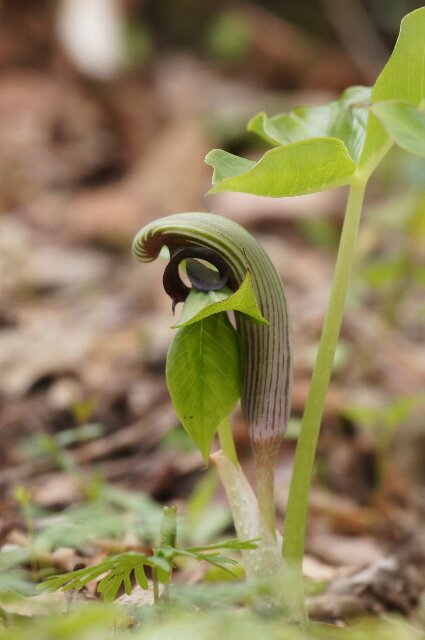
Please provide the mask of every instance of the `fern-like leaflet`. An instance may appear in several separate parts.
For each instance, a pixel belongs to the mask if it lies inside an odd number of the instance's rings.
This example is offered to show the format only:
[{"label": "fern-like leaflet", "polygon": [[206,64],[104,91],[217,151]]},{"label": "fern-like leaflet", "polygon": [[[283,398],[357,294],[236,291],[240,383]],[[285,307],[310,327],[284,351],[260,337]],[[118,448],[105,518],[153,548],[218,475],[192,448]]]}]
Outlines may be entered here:
[{"label": "fern-like leaflet", "polygon": [[103,576],[97,586],[97,590],[106,602],[110,602],[114,600],[123,584],[126,594],[130,594],[133,588],[132,575],[140,588],[148,589],[148,581],[144,568],[149,567],[157,576],[159,581],[165,585],[169,583],[174,565],[174,560],[179,557],[184,557],[206,562],[227,572],[234,575],[227,565],[236,565],[238,561],[213,552],[224,549],[233,550],[256,549],[255,540],[243,541],[234,538],[220,543],[202,547],[192,547],[184,549],[180,549],[167,545],[162,545],[154,549],[152,555],[148,556],[139,552],[127,552],[109,557],[98,564],[59,575],[50,576],[42,583],[41,587],[49,591],[53,591],[61,589],[65,591],[73,589],[80,590],[99,577]]}]

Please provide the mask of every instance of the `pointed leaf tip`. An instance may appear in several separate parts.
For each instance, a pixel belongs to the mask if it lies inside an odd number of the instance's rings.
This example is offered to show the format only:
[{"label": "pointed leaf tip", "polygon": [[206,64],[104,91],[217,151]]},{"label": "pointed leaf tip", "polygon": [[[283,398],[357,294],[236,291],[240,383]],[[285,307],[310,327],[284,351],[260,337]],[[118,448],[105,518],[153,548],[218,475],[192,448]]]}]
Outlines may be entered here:
[{"label": "pointed leaf tip", "polygon": [[[213,296],[221,297],[221,292],[209,292],[208,294],[192,290],[185,304],[180,321],[172,328],[177,328],[190,325],[212,315],[223,312],[232,311],[236,311],[245,315],[249,316],[251,320],[259,324],[265,325],[269,325],[268,320],[264,318],[258,305],[254,290],[250,271],[248,270],[242,283],[238,290],[233,293],[229,291],[228,295],[221,300],[215,301],[210,301]],[[188,308],[192,308],[194,312],[190,314],[185,313]]]},{"label": "pointed leaf tip", "polygon": [[214,149],[209,152],[205,158],[205,163],[213,167],[213,172],[212,183],[216,184],[228,178],[236,176],[247,171],[256,165],[255,161],[252,161],[235,155],[220,149]]}]

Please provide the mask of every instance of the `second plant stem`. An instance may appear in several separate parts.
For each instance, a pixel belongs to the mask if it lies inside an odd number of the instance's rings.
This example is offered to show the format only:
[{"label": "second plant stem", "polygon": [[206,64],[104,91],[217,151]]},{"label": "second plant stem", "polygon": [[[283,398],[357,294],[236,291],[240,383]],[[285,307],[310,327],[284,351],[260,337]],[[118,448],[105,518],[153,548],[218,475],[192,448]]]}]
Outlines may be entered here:
[{"label": "second plant stem", "polygon": [[283,546],[283,555],[288,564],[294,583],[292,593],[292,601],[295,615],[301,618],[305,617],[303,586],[302,581],[302,563],[304,552],[309,496],[317,444],[327,391],[332,372],[334,357],[339,337],[343,315],[348,284],[358,232],[366,182],[360,181],[352,184],[350,188],[327,313],[324,323],[310,388],[302,421],[300,434],[297,445],[287,507]]},{"label": "second plant stem", "polygon": [[237,454],[232,433],[231,423],[229,417],[226,417],[220,424],[218,428],[218,432],[220,444],[222,450],[224,454],[228,458],[236,465],[238,464]]}]

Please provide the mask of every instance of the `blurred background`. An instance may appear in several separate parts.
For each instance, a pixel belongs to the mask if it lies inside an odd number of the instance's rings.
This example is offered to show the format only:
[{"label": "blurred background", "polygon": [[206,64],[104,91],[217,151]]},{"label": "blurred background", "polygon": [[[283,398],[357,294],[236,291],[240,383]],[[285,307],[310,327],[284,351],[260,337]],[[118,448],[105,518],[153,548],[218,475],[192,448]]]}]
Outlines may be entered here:
[{"label": "blurred background", "polygon": [[[293,417],[278,472],[278,510],[283,519],[293,451],[330,287],[346,195],[343,189],[290,199],[276,200],[229,193],[206,197],[212,174],[202,159],[213,146],[256,159],[265,151],[262,143],[246,131],[247,120],[262,109],[272,115],[298,105],[327,103],[351,84],[373,84],[394,45],[402,15],[422,5],[414,0],[218,1],[177,0],[1,0],[0,5],[0,391],[0,531],[3,541],[16,543],[23,534],[15,487],[27,487],[31,502],[40,510],[60,511],[93,497],[103,484],[148,494],[159,501],[176,501],[182,509],[205,474],[200,456],[176,422],[164,381],[165,355],[172,336],[171,304],[161,287],[163,264],[141,265],[130,258],[131,239],[138,229],[156,217],[180,211],[206,210],[227,215],[253,232],[267,248],[286,285],[293,321],[296,350]],[[320,443],[308,546],[309,557],[338,568],[347,562],[347,539],[350,545],[350,562],[362,566],[382,557],[384,546],[397,549],[422,528],[425,512],[425,427],[423,398],[425,375],[425,162],[393,149],[369,187],[349,299]],[[235,438],[250,475],[249,448],[241,418],[235,413]],[[211,518],[210,532],[228,524],[223,496],[211,489],[220,517]],[[423,586],[398,607],[408,611]]]}]

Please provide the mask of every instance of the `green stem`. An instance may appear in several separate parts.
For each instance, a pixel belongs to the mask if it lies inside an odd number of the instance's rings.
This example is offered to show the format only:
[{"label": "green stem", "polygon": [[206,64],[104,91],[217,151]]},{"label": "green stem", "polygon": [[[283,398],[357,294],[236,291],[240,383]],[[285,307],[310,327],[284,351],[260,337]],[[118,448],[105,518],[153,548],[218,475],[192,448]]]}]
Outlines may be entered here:
[{"label": "green stem", "polygon": [[255,456],[256,474],[257,494],[259,507],[262,515],[271,532],[273,537],[276,538],[276,524],[275,507],[274,486],[275,464],[276,456],[266,451],[262,452],[257,451]]},{"label": "green stem", "polygon": [[[266,455],[257,455],[255,460],[256,466],[257,488],[258,501],[261,513],[265,521],[269,527],[273,536],[276,536],[275,512],[274,495],[274,460],[272,460],[268,452],[264,452]],[[238,467],[238,459],[229,418],[227,417],[220,424],[218,430],[220,444],[223,454],[234,464]]]},{"label": "green stem", "polygon": [[154,603],[157,604],[159,600],[159,581],[158,576],[157,569],[153,568],[152,571],[153,592],[154,598]]},{"label": "green stem", "polygon": [[232,430],[230,422],[229,417],[226,417],[220,424],[218,428],[218,432],[220,444],[223,454],[232,462],[236,465],[238,465],[238,459],[233,437]]},{"label": "green stem", "polygon": [[163,509],[163,514],[160,529],[160,546],[168,546],[175,547],[176,543],[177,531],[177,506],[165,506]]},{"label": "green stem", "polygon": [[332,371],[334,356],[339,337],[345,303],[347,287],[351,269],[360,220],[366,181],[358,181],[351,184],[347,205],[329,303],[320,341],[317,357],[302,422],[300,435],[298,440],[288,500],[283,546],[283,555],[293,573],[299,576],[295,605],[302,618],[305,614],[302,581],[302,563],[304,552],[309,494],[313,471],[315,455],[326,395]]}]

